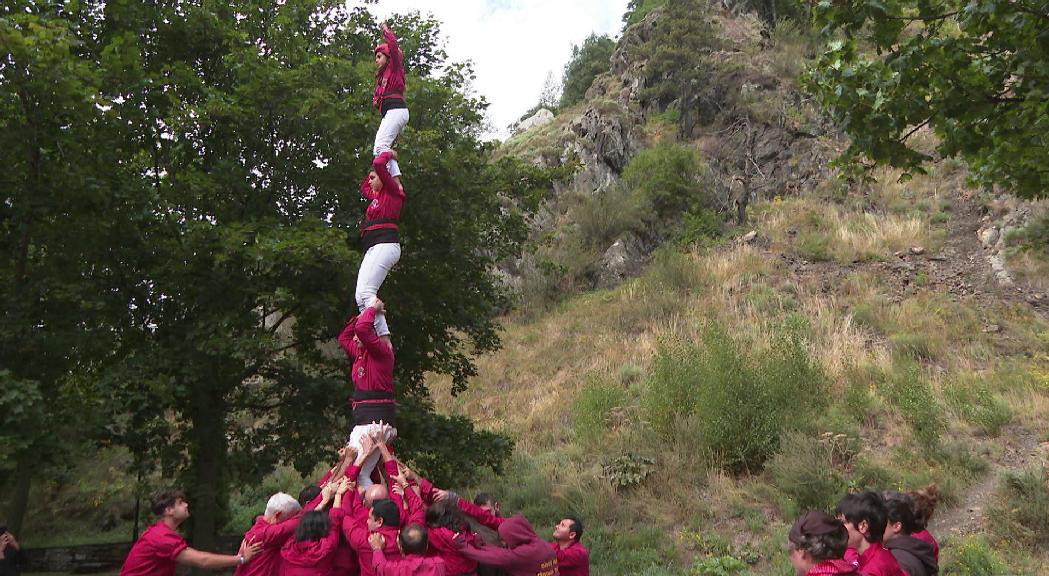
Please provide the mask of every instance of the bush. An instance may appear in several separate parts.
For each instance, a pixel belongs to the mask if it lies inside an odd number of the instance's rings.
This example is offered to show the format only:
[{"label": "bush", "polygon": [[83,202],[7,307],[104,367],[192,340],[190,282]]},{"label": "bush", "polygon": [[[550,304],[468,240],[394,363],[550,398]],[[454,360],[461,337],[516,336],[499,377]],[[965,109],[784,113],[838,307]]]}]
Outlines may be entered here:
[{"label": "bush", "polygon": [[682,228],[678,241],[687,245],[695,244],[704,245],[708,244],[722,236],[724,220],[722,216],[715,211],[703,208],[695,207],[686,211]]},{"label": "bush", "polygon": [[682,344],[664,347],[660,352],[642,398],[642,406],[649,421],[663,436],[692,439],[729,472],[760,468],[777,449],[780,436],[787,431],[805,427],[814,413],[823,407],[827,385],[822,368],[808,356],[797,326],[783,326],[766,351],[750,352],[750,344],[736,341],[718,323],[711,323],[704,330],[702,347]]},{"label": "bush", "polygon": [[1005,476],[1002,489],[997,502],[990,512],[992,531],[1004,541],[1020,542],[1028,546],[1041,548],[1049,544],[1049,469],[1043,468],[1035,470],[1029,470],[1018,473],[1011,473]]},{"label": "bush", "polygon": [[908,332],[890,335],[890,343],[893,353],[903,357],[918,360],[931,360],[934,356],[933,349],[934,347],[929,338],[923,334]]},{"label": "bush", "polygon": [[948,404],[954,412],[988,436],[997,437],[1004,426],[1010,422],[1012,414],[1008,404],[999,396],[993,393],[987,383],[983,380],[970,377],[959,377],[948,383],[944,390],[945,397]]},{"label": "bush", "polygon": [[722,556],[720,557],[708,558],[697,563],[690,569],[689,576],[732,576],[746,574],[749,568],[747,564],[741,560],[731,556]]},{"label": "bush", "polygon": [[887,391],[889,402],[895,407],[910,426],[916,440],[926,449],[937,446],[941,432],[946,428],[946,420],[941,407],[927,381],[923,377],[918,364],[907,364],[896,368],[889,378]]},{"label": "bush", "polygon": [[695,148],[685,145],[673,144],[664,142],[641,151],[630,160],[623,172],[624,181],[630,186],[641,205],[649,207],[651,212],[659,218],[676,216],[691,208],[701,208],[709,205],[712,186],[709,171]]},{"label": "bush", "polygon": [[1009,573],[1006,564],[991,548],[984,538],[976,536],[969,536],[954,544],[944,550],[941,572],[944,576],[1004,576]]},{"label": "bush", "polygon": [[608,418],[612,409],[622,405],[625,393],[622,387],[614,383],[601,379],[592,377],[584,387],[580,396],[573,405],[572,413],[573,417],[572,424],[576,435],[581,441],[590,443],[601,440],[608,431]]},{"label": "bush", "polygon": [[782,492],[794,501],[797,510],[830,510],[847,489],[847,483],[840,470],[851,460],[854,451],[845,435],[827,435],[817,438],[798,432],[792,432],[783,439],[779,451],[770,461],[767,468],[773,483]]},{"label": "bush", "polygon": [[582,243],[589,247],[603,251],[622,234],[635,229],[647,216],[637,199],[626,186],[613,186],[601,193],[582,198],[573,210],[573,217]]}]

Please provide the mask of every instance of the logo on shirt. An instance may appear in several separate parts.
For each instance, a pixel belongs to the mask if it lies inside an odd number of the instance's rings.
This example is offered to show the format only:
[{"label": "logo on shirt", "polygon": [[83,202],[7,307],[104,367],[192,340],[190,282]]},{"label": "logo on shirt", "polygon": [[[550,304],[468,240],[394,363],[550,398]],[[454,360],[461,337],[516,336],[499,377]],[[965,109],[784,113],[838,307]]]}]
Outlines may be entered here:
[{"label": "logo on shirt", "polygon": [[365,368],[362,366],[357,369],[357,375],[358,379],[360,379],[364,378],[365,372]]},{"label": "logo on shirt", "polygon": [[372,207],[378,207],[379,205],[378,199],[376,198],[377,199],[373,199],[371,203]]}]

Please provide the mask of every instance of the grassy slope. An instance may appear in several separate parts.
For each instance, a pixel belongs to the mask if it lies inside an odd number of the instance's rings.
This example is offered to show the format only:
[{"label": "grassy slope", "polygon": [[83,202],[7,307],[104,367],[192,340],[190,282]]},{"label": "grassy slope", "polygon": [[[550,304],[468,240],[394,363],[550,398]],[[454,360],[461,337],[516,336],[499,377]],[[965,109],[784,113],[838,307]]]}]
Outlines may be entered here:
[{"label": "grassy slope", "polygon": [[[930,256],[948,249],[953,235],[965,240],[964,211],[978,201],[958,192],[963,175],[942,165],[931,175],[900,186],[889,173],[866,194],[828,190],[755,206],[753,228],[761,233],[752,246],[727,242],[716,249],[667,251],[640,277],[613,290],[573,296],[544,314],[506,318],[503,351],[480,360],[480,373],[468,392],[452,398],[441,380],[433,384],[440,409],[469,416],[484,427],[511,435],[518,442],[514,460],[506,476],[492,479],[484,487],[504,496],[504,508],[528,514],[544,532],[566,509],[584,514],[596,574],[681,573],[706,557],[733,555],[750,562],[756,574],[788,574],[790,565],[782,551],[786,527],[797,508],[790,496],[798,491],[768,472],[731,476],[720,471],[697,437],[661,437],[647,421],[641,402],[660,346],[676,342],[700,343],[702,326],[711,318],[721,321],[732,334],[761,346],[793,314],[808,319],[808,348],[831,380],[831,406],[808,433],[844,433],[861,448],[840,473],[853,484],[913,489],[933,479],[944,487],[948,507],[968,498],[968,492],[1009,463],[1006,455],[1014,438],[1046,439],[1049,398],[1047,322],[1038,313],[999,294],[983,279],[980,267],[952,272],[953,263],[906,255],[916,268],[900,270],[895,252],[922,245]],[[946,428],[930,448],[918,442],[908,418],[921,418],[921,409],[899,401],[897,382],[915,370],[940,409]],[[650,475],[638,487],[614,491],[602,473],[602,464],[630,452],[654,458]],[[952,295],[943,279],[955,273],[985,288],[976,295]],[[1014,568],[1026,573],[1038,560],[1023,553]],[[945,562],[952,563],[952,535],[940,534],[946,541]],[[598,396],[609,388],[622,390],[604,404]],[[991,408],[981,411],[968,410],[979,402]],[[983,544],[966,539],[964,550]],[[994,323],[1002,332],[983,330]]]}]

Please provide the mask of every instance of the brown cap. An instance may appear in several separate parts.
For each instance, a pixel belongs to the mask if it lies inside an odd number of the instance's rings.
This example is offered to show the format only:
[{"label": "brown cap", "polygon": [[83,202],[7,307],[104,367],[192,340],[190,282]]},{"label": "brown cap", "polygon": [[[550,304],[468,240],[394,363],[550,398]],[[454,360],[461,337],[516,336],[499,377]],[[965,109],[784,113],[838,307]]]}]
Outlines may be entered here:
[{"label": "brown cap", "polygon": [[843,523],[834,517],[823,512],[815,511],[809,511],[798,518],[792,527],[788,535],[789,541],[798,545],[806,537],[825,535],[845,529]]}]

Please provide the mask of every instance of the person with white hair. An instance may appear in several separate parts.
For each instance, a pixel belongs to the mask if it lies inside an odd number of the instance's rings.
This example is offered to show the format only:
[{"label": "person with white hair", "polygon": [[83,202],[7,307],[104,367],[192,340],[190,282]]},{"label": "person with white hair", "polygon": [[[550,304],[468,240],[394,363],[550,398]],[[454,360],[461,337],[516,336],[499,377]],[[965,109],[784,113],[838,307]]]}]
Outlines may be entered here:
[{"label": "person with white hair", "polygon": [[282,572],[282,559],[279,551],[285,543],[295,532],[302,509],[297,499],[286,493],[280,492],[271,496],[267,503],[264,515],[258,516],[254,524],[245,534],[245,540],[259,542],[263,547],[251,563],[238,566],[234,576],[279,576]]}]

